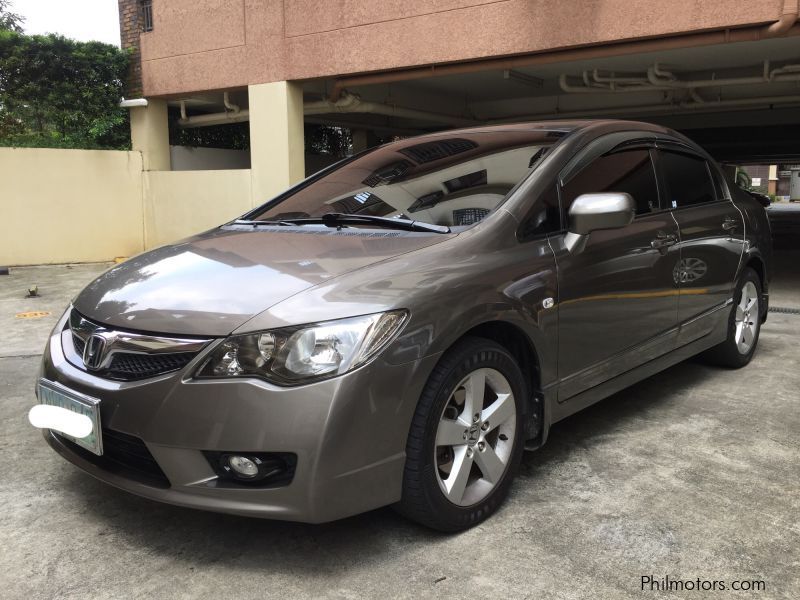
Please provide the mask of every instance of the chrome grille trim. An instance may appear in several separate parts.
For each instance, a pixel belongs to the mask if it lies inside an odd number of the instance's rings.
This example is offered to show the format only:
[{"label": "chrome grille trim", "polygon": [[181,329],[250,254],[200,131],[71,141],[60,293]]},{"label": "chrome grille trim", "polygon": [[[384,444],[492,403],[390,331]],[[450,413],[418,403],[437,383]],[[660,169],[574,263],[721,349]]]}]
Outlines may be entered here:
[{"label": "chrome grille trim", "polygon": [[[74,351],[71,362],[77,366],[86,370],[111,379],[128,380],[150,377],[177,370],[185,366],[212,340],[196,338],[177,338],[112,329],[88,320],[73,308],[70,313],[69,326]],[[99,348],[100,356],[86,356]],[[132,365],[136,368],[121,368],[121,365]]]}]

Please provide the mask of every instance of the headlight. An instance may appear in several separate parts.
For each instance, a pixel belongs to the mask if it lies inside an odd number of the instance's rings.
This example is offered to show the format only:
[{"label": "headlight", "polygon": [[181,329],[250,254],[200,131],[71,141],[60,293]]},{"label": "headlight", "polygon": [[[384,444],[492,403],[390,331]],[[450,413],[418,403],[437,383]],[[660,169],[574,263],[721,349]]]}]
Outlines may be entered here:
[{"label": "headlight", "polygon": [[195,376],[200,378],[260,377],[282,385],[296,385],[339,375],[365,364],[392,341],[400,331],[408,316],[407,311],[399,310],[297,327],[285,328],[230,337],[220,344],[202,364]]}]

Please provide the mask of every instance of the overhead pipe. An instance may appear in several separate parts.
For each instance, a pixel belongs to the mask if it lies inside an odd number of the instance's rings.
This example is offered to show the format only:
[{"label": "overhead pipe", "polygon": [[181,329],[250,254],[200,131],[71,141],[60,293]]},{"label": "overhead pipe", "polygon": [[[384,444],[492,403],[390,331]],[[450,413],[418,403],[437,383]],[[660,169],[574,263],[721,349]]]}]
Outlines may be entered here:
[{"label": "overhead pipe", "polygon": [[[358,95],[346,93],[336,102],[325,100],[305,102],[303,106],[304,114],[311,116],[329,114],[353,114],[357,113],[368,114],[374,114],[441,123],[454,126],[467,126],[480,124],[480,121],[430,111],[426,111],[373,102],[363,101]],[[249,111],[231,103],[226,92],[223,101],[226,108],[225,112],[206,114],[191,116],[187,114],[185,101],[181,99],[180,106],[181,116],[177,123],[183,128],[208,126],[241,122],[249,120]]]},{"label": "overhead pipe", "polygon": [[763,38],[769,38],[779,37],[786,34],[798,20],[800,16],[800,0],[784,0],[782,13],[778,20],[763,29]]},{"label": "overhead pipe", "polygon": [[460,117],[439,113],[361,100],[358,95],[345,92],[335,102],[328,99],[304,103],[304,114],[311,115],[342,113],[365,113],[419,120],[436,122],[456,126],[468,126],[482,123],[474,119]]},{"label": "overhead pipe", "polygon": [[[603,84],[599,82],[592,84],[580,86],[576,86],[569,83],[567,74],[561,74],[559,77],[559,85],[562,91],[569,93],[617,93],[640,92],[649,92],[663,90],[668,90],[673,88],[666,86],[662,87],[658,87],[648,83],[624,85],[616,85],[613,81],[607,84]],[[588,81],[588,72],[583,73],[584,82]]]},{"label": "overhead pipe", "polygon": [[236,105],[230,103],[226,93],[223,100],[226,109],[231,107],[230,111],[190,116],[188,117],[184,100],[180,100],[180,108],[181,116],[178,121],[178,125],[183,128],[211,126],[223,124],[229,124],[249,121],[249,110],[240,108]]},{"label": "overhead pipe", "polygon": [[738,77],[730,78],[715,78],[703,80],[693,80],[687,81],[678,79],[673,73],[661,69],[658,63],[648,68],[647,76],[650,83],[655,86],[659,86],[679,88],[693,89],[705,87],[712,87],[738,85],[747,85],[763,83],[769,83],[772,81],[792,81],[791,77],[777,79],[773,77],[770,71],[770,62],[766,59],[763,63],[763,74],[760,76]]},{"label": "overhead pipe", "polygon": [[421,79],[439,76],[464,74],[490,70],[505,70],[533,66],[620,56],[706,46],[756,41],[777,35],[800,35],[800,27],[793,26],[789,16],[782,15],[778,22],[783,23],[780,33],[774,34],[760,25],[732,29],[727,28],[714,31],[696,32],[656,38],[623,41],[604,45],[589,45],[581,47],[531,53],[510,58],[495,58],[456,63],[437,63],[393,71],[347,76],[337,79],[332,86],[329,96],[330,101],[336,101],[348,87],[363,86]]},{"label": "overhead pipe", "polygon": [[606,76],[600,75],[599,69],[594,69],[592,72],[592,77],[593,81],[600,83],[619,84],[617,83],[626,84],[630,84],[647,83],[647,78],[640,76],[620,76],[614,75]]},{"label": "overhead pipe", "polygon": [[800,95],[792,95],[790,96],[780,96],[734,99],[729,100],[680,102],[676,104],[658,104],[629,106],[588,110],[560,111],[552,111],[545,113],[517,115],[512,117],[488,120],[488,124],[496,124],[514,122],[525,120],[553,120],[621,115],[629,116],[640,114],[665,113],[679,113],[681,109],[688,111],[703,111],[710,112],[723,111],[728,108],[800,104]]},{"label": "overhead pipe", "polygon": [[755,76],[724,78],[715,78],[700,80],[681,80],[673,73],[664,69],[657,63],[649,67],[645,77],[608,77],[600,76],[597,71],[582,71],[583,86],[570,84],[568,74],[559,75],[559,84],[562,91],[569,93],[620,93],[657,91],[673,89],[682,89],[693,90],[699,88],[757,84],[779,82],[800,82],[800,64],[792,64],[770,70],[770,61],[764,61],[761,75]]}]

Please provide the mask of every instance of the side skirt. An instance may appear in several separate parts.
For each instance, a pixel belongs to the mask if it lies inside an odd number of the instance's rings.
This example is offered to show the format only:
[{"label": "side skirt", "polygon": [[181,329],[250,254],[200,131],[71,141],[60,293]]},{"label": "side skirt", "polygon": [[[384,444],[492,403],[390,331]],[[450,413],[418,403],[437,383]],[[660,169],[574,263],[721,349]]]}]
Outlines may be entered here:
[{"label": "side skirt", "polygon": [[716,329],[707,335],[673,351],[579,394],[571,398],[566,402],[553,406],[551,423],[555,423],[642,380],[696,355],[724,341],[727,336],[727,319],[723,330]]}]

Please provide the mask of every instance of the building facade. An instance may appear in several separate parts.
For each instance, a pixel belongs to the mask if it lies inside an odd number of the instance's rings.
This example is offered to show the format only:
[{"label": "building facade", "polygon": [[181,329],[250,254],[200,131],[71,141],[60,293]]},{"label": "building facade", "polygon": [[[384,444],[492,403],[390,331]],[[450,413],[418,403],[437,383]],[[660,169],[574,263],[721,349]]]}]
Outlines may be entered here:
[{"label": "building facade", "polygon": [[[800,29],[797,0],[669,0],[404,0],[118,0],[123,44],[134,52],[127,98],[147,100],[131,107],[133,148],[143,152],[145,169],[171,172],[169,129],[238,126],[249,133],[249,161],[251,205],[262,202],[325,162],[308,152],[304,133],[310,125],[341,127],[350,132],[355,150],[392,136],[487,123],[555,118],[606,117],[651,120],[686,131],[722,160],[758,163],[796,162],[800,98]],[[215,167],[206,160],[197,170]]]}]

